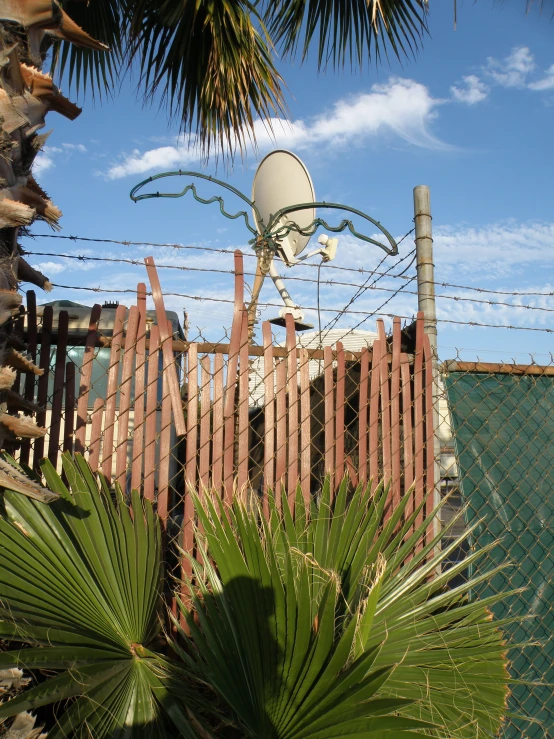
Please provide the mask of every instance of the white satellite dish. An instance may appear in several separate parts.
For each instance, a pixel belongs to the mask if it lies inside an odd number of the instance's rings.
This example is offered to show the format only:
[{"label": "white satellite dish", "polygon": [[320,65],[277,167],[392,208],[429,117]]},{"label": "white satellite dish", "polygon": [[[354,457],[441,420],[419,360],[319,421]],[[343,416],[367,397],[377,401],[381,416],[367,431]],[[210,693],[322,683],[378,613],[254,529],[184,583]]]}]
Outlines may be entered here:
[{"label": "white satellite dish", "polygon": [[[276,150],[265,156],[259,164],[253,181],[252,198],[263,223],[259,222],[258,214],[254,211],[254,219],[259,232],[269,225],[271,218],[280,210],[288,206],[315,202],[315,191],[308,170],[299,158],[290,152],[283,150]],[[289,233],[279,240],[278,249],[288,267],[296,262],[298,256],[308,244],[310,237],[300,233],[294,227],[306,229],[311,226],[316,217],[315,207],[290,212],[282,216],[272,229],[273,232],[280,226],[293,226]]]},{"label": "white satellite dish", "polygon": [[299,257],[309,242],[310,236],[299,232],[311,228],[316,218],[315,206],[288,211],[275,220],[280,210],[296,205],[309,206],[315,203],[315,192],[308,170],[297,156],[285,150],[275,150],[264,157],[257,168],[252,187],[253,216],[260,238],[268,235],[273,244],[270,255],[258,252],[258,265],[249,308],[249,330],[253,332],[257,302],[265,276],[269,273],[285,305],[277,318],[269,320],[276,325],[285,325],[287,314],[292,314],[297,332],[313,328],[312,324],[305,323],[302,311],[293,301],[277,271],[273,257],[277,252],[288,268],[317,254],[321,255],[324,261],[332,260],[336,253],[337,240],[322,235],[319,240],[321,246],[309,254]]}]

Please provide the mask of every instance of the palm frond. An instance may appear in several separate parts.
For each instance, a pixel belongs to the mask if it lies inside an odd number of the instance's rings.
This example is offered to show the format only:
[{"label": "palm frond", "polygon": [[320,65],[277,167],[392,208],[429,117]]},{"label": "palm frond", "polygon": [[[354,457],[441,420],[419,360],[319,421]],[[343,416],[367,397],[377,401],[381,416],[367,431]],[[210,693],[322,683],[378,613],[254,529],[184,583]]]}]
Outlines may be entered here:
[{"label": "palm frond", "polygon": [[[382,516],[390,493],[385,487],[358,489],[350,499],[345,481],[333,505],[327,480],[318,503],[306,506],[299,490],[293,518],[284,492],[280,505],[271,497],[269,522],[265,521],[256,502],[250,509],[237,499],[228,511],[215,496],[194,499],[199,522],[198,539],[202,565],[191,558],[195,580],[190,607],[180,604],[191,635],[181,634],[188,648],[175,647],[191,667],[204,677],[231,708],[245,736],[299,739],[347,736],[381,736],[390,730],[395,737],[424,735],[457,738],[488,736],[497,730],[505,710],[507,676],[504,640],[488,609],[495,599],[479,603],[468,597],[478,577],[451,591],[445,586],[456,570],[434,576],[451,551],[448,547],[437,553],[438,538],[432,536],[433,515],[416,526],[421,509],[406,516],[407,495],[386,524]],[[480,555],[473,553],[458,569],[474,562]]]},{"label": "palm frond", "polygon": [[388,54],[388,48],[399,58],[413,53],[418,46],[422,34],[426,32],[425,17],[428,0],[267,0],[264,8],[269,30],[276,45],[283,50],[283,54],[294,56],[299,49],[303,59],[307,58],[309,49],[313,44],[317,49],[318,68],[323,69],[329,64],[335,68],[348,63],[361,66],[373,56],[379,61],[382,53]]},{"label": "palm frond", "polygon": [[131,58],[139,64],[141,75],[141,86],[147,99],[161,98],[167,105],[170,114],[181,122],[184,132],[195,133],[207,153],[213,143],[219,145],[222,150],[232,153],[237,145],[241,149],[253,135],[256,115],[267,121],[274,113],[284,111],[281,79],[274,65],[270,43],[257,12],[255,3],[244,0],[218,0],[214,2],[176,3],[171,0],[137,0],[128,5],[132,8],[130,24],[131,33],[130,50]]},{"label": "palm frond", "polygon": [[[69,489],[46,459],[41,467],[49,488],[61,497],[48,506],[7,490],[4,494],[4,513],[0,520],[0,618],[0,635],[26,646],[0,654],[0,668],[23,668],[30,671],[53,670],[56,674],[0,706],[0,718],[59,702],[64,709],[48,736],[53,739],[69,736],[134,737],[197,736],[183,705],[170,696],[168,689],[176,671],[156,649],[160,637],[161,541],[160,525],[148,501],[141,501],[134,492],[130,509],[117,489],[115,503],[106,487],[101,488],[83,458],[77,455],[74,462],[66,453],[63,463]],[[198,704],[191,693],[191,708]]]}]

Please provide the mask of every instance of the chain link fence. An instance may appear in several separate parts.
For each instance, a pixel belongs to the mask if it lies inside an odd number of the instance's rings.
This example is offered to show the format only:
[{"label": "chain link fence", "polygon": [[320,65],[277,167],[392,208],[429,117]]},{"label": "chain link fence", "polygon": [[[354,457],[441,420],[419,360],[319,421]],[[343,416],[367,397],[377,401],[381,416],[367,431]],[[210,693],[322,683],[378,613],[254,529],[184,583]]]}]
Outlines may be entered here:
[{"label": "chain link fence", "polygon": [[502,564],[504,568],[479,588],[479,595],[485,597],[501,592],[510,594],[494,607],[495,617],[506,620],[507,643],[515,646],[509,651],[511,676],[516,680],[509,703],[509,714],[503,733],[504,739],[547,739],[554,736],[554,373],[554,366],[488,364],[453,361],[445,363],[442,376],[450,415],[459,491],[466,506],[467,525],[475,525],[470,544],[477,549],[492,546],[478,566],[482,572]]}]

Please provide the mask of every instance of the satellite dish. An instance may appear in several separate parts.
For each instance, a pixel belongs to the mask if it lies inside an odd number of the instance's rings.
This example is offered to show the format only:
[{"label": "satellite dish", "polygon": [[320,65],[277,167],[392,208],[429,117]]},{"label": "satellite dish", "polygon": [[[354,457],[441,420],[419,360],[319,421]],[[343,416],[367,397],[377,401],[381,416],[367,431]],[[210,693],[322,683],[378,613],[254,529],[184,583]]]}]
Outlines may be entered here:
[{"label": "satellite dish", "polygon": [[[289,206],[315,202],[315,193],[311,179],[306,167],[298,157],[285,150],[275,150],[264,157],[258,167],[253,181],[252,198],[258,212],[254,211],[254,219],[258,230],[261,234],[268,226],[272,217],[280,210]],[[296,262],[298,256],[308,244],[310,237],[300,233],[293,227],[279,242],[277,246],[282,257],[288,266]],[[316,217],[315,207],[302,210],[288,212],[270,229],[274,231],[280,226],[295,226],[301,229],[306,229],[312,225]]]}]

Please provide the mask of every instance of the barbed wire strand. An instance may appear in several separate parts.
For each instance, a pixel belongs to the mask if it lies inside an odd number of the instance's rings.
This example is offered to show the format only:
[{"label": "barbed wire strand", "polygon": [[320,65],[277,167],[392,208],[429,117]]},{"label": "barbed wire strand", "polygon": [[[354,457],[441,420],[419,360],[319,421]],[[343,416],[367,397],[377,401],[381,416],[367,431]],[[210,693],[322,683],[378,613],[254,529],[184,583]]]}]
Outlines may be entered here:
[{"label": "barbed wire strand", "polygon": [[[127,246],[142,246],[171,248],[176,250],[183,249],[188,249],[220,253],[230,255],[234,254],[234,249],[175,244],[166,244],[151,242],[118,241],[114,239],[98,239],[89,237],[67,236],[56,234],[28,234],[29,238],[55,238],[76,241],[85,241],[99,243],[109,243]],[[481,293],[514,296],[523,296],[550,297],[554,296],[554,291],[522,291],[496,290],[488,288],[463,285],[435,280],[432,284],[439,287],[447,287],[473,291]],[[332,270],[363,274],[388,276],[392,278],[403,279],[411,279],[402,273],[396,274],[379,273],[375,270],[340,266],[331,264],[326,264],[322,266],[326,270]],[[316,263],[303,262],[302,267],[317,269],[320,264]],[[242,255],[247,258],[256,258],[255,254],[246,252]],[[182,268],[175,265],[165,265],[165,268]],[[285,279],[303,280],[307,278],[297,278],[289,277]],[[37,252],[25,252],[29,254],[37,254]],[[328,280],[329,285],[334,281]],[[85,257],[90,260],[94,257]],[[201,268],[194,268],[200,271]]]},{"label": "barbed wire strand", "polygon": [[[528,331],[543,332],[550,334],[554,333],[554,329],[500,324],[490,324],[473,321],[464,321],[442,318],[437,318],[437,322],[476,327],[499,328]],[[52,282],[53,286],[62,289],[100,293],[119,294],[138,294],[136,289],[115,289],[64,285]],[[215,302],[230,304],[234,304],[234,299],[219,298],[186,294],[166,291],[163,295],[184,298],[189,300]],[[349,310],[349,314],[369,316],[376,315],[392,318],[397,317],[407,320],[413,320],[415,316],[400,315],[388,313],[378,313],[370,311]],[[264,302],[259,305],[266,307],[282,307],[281,303]],[[342,309],[332,308],[322,308],[321,312],[341,313]],[[301,309],[316,312],[317,307],[299,305]],[[151,296],[150,292],[145,293]]]},{"label": "barbed wire strand", "polygon": [[[438,293],[434,296],[438,299],[452,300],[458,302],[468,302],[492,306],[497,306],[546,312],[554,312],[554,308],[547,307],[515,304],[502,301],[497,301],[460,296],[448,295]],[[84,255],[70,255],[58,253],[42,252],[35,252],[34,255],[73,259],[81,261],[94,261],[130,264],[136,266],[143,267],[145,263],[141,260],[135,260],[95,257],[91,257]],[[283,275],[282,280],[296,281],[309,284],[365,288],[367,283],[361,284],[331,280],[325,280]],[[230,269],[226,270],[213,268],[203,268],[177,265],[155,264],[158,269],[171,269],[185,271],[234,275],[234,271]],[[374,283],[366,288],[379,291],[389,292],[394,294],[398,292],[397,288],[378,286]],[[400,274],[372,273],[397,278]],[[403,290],[404,294],[418,295],[418,291]],[[255,272],[244,272],[245,276],[255,277]],[[413,277],[406,277],[408,283],[413,282]],[[404,272],[411,267],[412,262],[402,271]],[[519,293],[510,294],[517,298]],[[325,266],[321,264],[316,266]]]}]

